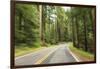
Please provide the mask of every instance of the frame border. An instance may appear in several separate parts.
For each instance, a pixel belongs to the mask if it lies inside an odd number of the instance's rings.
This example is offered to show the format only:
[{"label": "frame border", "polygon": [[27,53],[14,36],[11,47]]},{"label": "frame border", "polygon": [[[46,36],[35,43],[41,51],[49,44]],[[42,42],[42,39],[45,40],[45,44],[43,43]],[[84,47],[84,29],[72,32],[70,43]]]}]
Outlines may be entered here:
[{"label": "frame border", "polygon": [[94,23],[95,27],[94,31],[95,29],[94,34],[95,38],[94,36],[95,40],[95,45],[96,47],[96,5],[89,5],[75,4],[59,3],[46,2],[42,2],[30,1],[18,1],[14,0],[16,1],[12,0],[9,2],[11,3],[10,8],[10,14],[11,12],[10,17],[11,18],[10,21],[11,19],[10,25],[11,23],[10,27],[11,25],[10,29],[11,33],[10,31],[10,48],[11,46],[10,55],[11,55],[10,58],[10,67],[11,69],[22,68],[36,67],[52,66],[56,66],[60,65],[58,66],[63,65],[75,65],[80,64],[78,65],[83,64],[87,64],[96,63],[96,49],[95,47],[95,52],[94,55],[95,53],[94,61],[80,62],[75,62],[71,63],[73,62],[69,63],[60,63],[50,64],[46,64],[32,65],[27,65],[23,66],[25,65],[21,66],[15,66],[15,59],[14,61],[15,57],[14,54],[15,56],[15,50],[13,49],[15,49],[14,45],[14,41],[15,29],[14,24],[15,26],[14,22],[15,24],[15,6],[17,3],[20,4],[18,3],[23,4],[36,4],[49,5],[63,6],[79,7],[90,7],[95,9],[95,23],[94,21],[95,25]]}]

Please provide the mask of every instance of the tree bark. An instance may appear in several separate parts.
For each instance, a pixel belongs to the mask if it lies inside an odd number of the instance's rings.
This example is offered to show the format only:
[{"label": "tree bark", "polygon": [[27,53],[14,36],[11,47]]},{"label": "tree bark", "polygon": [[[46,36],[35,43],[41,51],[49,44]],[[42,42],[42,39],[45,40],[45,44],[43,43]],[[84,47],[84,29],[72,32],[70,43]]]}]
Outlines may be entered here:
[{"label": "tree bark", "polygon": [[78,29],[79,25],[78,27],[77,16],[75,20],[76,20],[76,26],[77,38],[77,48],[79,48],[79,30]]},{"label": "tree bark", "polygon": [[22,23],[21,25],[22,21],[22,14],[20,12],[19,17],[19,30],[23,29],[21,28],[22,26],[21,27]]},{"label": "tree bark", "polygon": [[85,43],[85,51],[88,51],[87,42],[87,27],[86,22],[86,18],[87,17],[83,16],[84,24],[84,33],[85,41],[84,39]]},{"label": "tree bark", "polygon": [[73,40],[73,44],[76,48],[75,40],[75,36],[74,25],[74,20],[72,15],[71,19],[72,17],[72,30]]},{"label": "tree bark", "polygon": [[44,13],[43,9],[43,5],[38,6],[40,7],[40,35],[41,45],[44,46],[45,46],[45,40],[44,36],[45,32],[45,25],[43,17],[44,19],[43,11]]},{"label": "tree bark", "polygon": [[92,9],[91,11],[91,15],[90,13],[92,20],[91,18],[92,22],[93,34],[93,45],[92,52],[95,53],[96,48],[95,50],[96,41],[95,43],[96,39],[96,27],[95,29],[96,25],[96,21],[95,23],[96,16],[95,18],[96,9]]}]

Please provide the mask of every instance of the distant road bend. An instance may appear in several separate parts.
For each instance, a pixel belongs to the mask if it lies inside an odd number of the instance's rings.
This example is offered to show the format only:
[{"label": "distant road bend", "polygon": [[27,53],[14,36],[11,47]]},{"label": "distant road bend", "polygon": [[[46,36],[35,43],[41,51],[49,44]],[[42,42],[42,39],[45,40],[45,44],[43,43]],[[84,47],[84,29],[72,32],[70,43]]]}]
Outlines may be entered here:
[{"label": "distant road bend", "polygon": [[32,53],[22,56],[15,58],[15,65],[31,65],[40,64],[44,64],[59,63],[65,63],[74,62],[78,62],[78,60],[74,57],[70,51],[67,46],[67,44],[63,43],[64,44],[60,44],[54,47],[51,47],[40,50],[33,53]]}]

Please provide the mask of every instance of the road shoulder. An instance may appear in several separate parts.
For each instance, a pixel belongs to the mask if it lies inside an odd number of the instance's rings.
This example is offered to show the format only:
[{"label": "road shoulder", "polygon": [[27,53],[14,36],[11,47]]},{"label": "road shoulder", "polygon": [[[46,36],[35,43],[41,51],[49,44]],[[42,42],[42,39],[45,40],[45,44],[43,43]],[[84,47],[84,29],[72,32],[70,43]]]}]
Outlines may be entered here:
[{"label": "road shoulder", "polygon": [[83,62],[88,61],[94,61],[94,56],[93,55],[86,52],[80,50],[72,46],[69,46],[70,51],[79,59],[79,61]]}]

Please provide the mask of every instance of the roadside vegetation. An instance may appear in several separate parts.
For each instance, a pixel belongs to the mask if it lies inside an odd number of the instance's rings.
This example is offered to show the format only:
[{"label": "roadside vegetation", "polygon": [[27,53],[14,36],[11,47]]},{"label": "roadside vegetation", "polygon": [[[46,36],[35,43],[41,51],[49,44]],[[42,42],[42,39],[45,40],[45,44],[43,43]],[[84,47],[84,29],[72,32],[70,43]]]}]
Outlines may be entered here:
[{"label": "roadside vegetation", "polygon": [[85,52],[84,50],[76,48],[77,47],[74,47],[72,43],[68,43],[70,44],[68,45],[70,50],[77,56],[78,56],[78,58],[82,61],[94,61],[94,55],[88,52]]},{"label": "roadside vegetation", "polygon": [[42,47],[37,43],[34,48],[34,46],[27,46],[24,44],[19,45],[21,46],[15,46],[15,54],[16,52],[15,57],[16,57],[20,56],[31,53],[32,52],[39,51],[37,50],[44,49],[46,47]]},{"label": "roadside vegetation", "polygon": [[15,46],[15,57],[23,56],[24,55],[35,52],[41,50],[45,49],[45,48],[55,47],[55,45],[46,44],[48,45],[45,47],[46,46],[41,46],[39,42],[37,43],[35,43],[34,46],[27,46],[24,44],[19,45],[21,46]]}]

